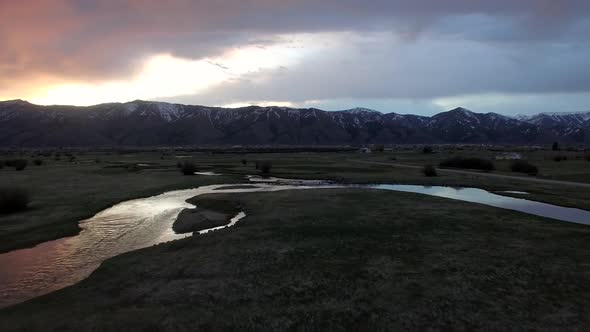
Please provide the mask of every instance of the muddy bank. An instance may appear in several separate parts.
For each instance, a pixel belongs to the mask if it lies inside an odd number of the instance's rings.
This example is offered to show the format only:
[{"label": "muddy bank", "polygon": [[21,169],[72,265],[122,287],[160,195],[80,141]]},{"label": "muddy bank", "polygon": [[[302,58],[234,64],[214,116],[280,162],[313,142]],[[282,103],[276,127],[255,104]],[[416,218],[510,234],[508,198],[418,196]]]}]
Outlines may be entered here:
[{"label": "muddy bank", "polygon": [[196,208],[182,210],[172,226],[175,233],[187,233],[216,227],[226,225],[232,217],[236,215],[240,210],[241,206],[239,202],[221,199],[216,199],[214,194],[213,197],[195,197],[186,201],[196,206]]}]

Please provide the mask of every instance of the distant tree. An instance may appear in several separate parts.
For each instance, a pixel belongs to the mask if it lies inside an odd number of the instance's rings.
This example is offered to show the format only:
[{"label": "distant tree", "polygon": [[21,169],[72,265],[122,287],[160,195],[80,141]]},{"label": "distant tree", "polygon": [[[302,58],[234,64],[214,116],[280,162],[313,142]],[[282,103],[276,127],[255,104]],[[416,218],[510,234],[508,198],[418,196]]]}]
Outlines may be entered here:
[{"label": "distant tree", "polygon": [[245,159],[241,159],[242,166],[243,165],[247,165],[247,160]]},{"label": "distant tree", "polygon": [[435,167],[431,165],[425,165],[423,169],[423,172],[425,176],[429,177],[433,177],[437,176],[437,172]]},{"label": "distant tree", "polygon": [[569,158],[565,155],[555,155],[553,158],[554,161],[558,162],[567,160]]},{"label": "distant tree", "polygon": [[270,173],[272,167],[272,163],[269,161],[264,161],[259,164],[260,169],[261,173],[265,175]]},{"label": "distant tree", "polygon": [[433,153],[433,148],[430,146],[424,146],[422,152],[426,154]]},{"label": "distant tree", "polygon": [[552,150],[554,151],[558,151],[560,150],[559,143],[557,142],[553,142],[552,146]]},{"label": "distant tree", "polygon": [[382,144],[377,144],[372,147],[372,151],[379,152],[383,152],[384,150],[384,145]]},{"label": "distant tree", "polygon": [[43,160],[38,158],[33,160],[34,165],[39,166],[43,164]]},{"label": "distant tree", "polygon": [[185,161],[182,165],[181,170],[182,174],[187,175],[194,175],[194,174],[196,171],[197,170],[195,164],[189,161]]},{"label": "distant tree", "polygon": [[525,173],[531,175],[537,175],[539,171],[537,166],[534,165],[524,160],[518,160],[511,163],[511,169],[514,173],[515,172]]},{"label": "distant tree", "polygon": [[13,167],[15,167],[16,172],[17,171],[21,171],[25,169],[28,163],[29,162],[25,159],[17,159],[12,161]]}]

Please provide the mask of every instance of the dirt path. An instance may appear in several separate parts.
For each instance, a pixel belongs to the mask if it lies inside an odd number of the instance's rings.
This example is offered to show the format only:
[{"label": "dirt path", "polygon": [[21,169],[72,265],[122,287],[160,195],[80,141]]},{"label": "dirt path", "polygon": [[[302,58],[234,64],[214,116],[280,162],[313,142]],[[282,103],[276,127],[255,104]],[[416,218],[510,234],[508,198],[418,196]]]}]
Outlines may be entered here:
[{"label": "dirt path", "polygon": [[[544,179],[533,177],[512,176],[508,175],[498,174],[493,173],[469,171],[454,169],[449,169],[437,168],[437,171],[444,173],[450,173],[459,174],[472,175],[491,178],[497,178],[532,182],[550,184],[564,185],[582,187],[586,188],[590,188],[590,183],[585,183],[565,181],[556,180]],[[396,163],[391,163],[368,161],[360,160],[348,159],[349,161],[368,164],[383,165],[394,167],[417,169],[422,169],[423,166],[412,165]]]}]

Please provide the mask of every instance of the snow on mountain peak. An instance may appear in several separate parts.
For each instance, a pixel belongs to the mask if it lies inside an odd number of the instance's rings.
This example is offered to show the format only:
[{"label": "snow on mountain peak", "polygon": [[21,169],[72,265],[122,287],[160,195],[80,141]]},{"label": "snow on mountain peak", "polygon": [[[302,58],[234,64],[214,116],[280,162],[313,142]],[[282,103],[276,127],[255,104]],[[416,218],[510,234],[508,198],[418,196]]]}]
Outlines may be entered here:
[{"label": "snow on mountain peak", "polygon": [[122,104],[124,110],[126,114],[133,113],[141,109],[141,115],[156,114],[162,118],[169,122],[175,120],[179,118],[181,114],[183,109],[181,105],[177,104],[173,104],[164,102],[150,101],[134,100],[136,101],[129,102]]},{"label": "snow on mountain peak", "polygon": [[359,107],[341,111],[342,112],[353,114],[359,114],[368,113],[381,114],[381,112],[371,109]]}]

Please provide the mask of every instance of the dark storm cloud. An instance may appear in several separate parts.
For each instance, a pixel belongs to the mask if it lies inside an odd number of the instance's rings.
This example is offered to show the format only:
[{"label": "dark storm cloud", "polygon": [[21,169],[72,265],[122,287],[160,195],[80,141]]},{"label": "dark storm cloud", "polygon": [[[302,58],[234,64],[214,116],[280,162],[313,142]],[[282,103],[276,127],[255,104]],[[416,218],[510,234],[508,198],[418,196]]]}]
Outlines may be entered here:
[{"label": "dark storm cloud", "polygon": [[[430,0],[401,1],[397,0],[288,0],[282,1],[264,0],[168,1],[146,0],[111,1],[67,0],[21,0],[17,1],[0,1],[0,37],[3,47],[0,57],[0,88],[21,81],[38,80],[46,76],[52,79],[91,81],[126,78],[138,69],[145,56],[163,52],[194,59],[218,54],[225,50],[248,44],[272,45],[278,34],[329,32],[350,32],[359,34],[390,33],[404,42],[395,50],[387,49],[384,55],[396,55],[395,60],[368,54],[364,57],[351,57],[348,76],[364,77],[356,83],[339,81],[321,88],[308,89],[303,82],[310,76],[322,74],[324,78],[338,80],[343,71],[330,65],[325,58],[313,59],[308,63],[290,69],[287,75],[276,76],[262,72],[284,90],[270,89],[275,99],[282,93],[286,99],[301,98],[356,96],[372,97],[404,95],[425,96],[492,91],[512,89],[519,91],[588,90],[587,66],[590,1],[584,0],[557,1],[549,0],[450,0],[446,1]],[[384,51],[381,45],[364,45],[361,39],[350,47],[373,47],[377,53]],[[239,95],[249,93],[248,85],[230,90]],[[464,78],[435,83],[440,77],[449,76],[459,77],[464,74]],[[399,61],[405,69],[400,72],[397,66],[390,66],[392,61]],[[486,80],[473,76],[471,72],[486,76]],[[383,80],[390,84],[378,86],[377,80]],[[523,71],[516,65],[520,60],[524,66]],[[432,59],[433,52],[438,52],[441,56]],[[458,47],[462,50],[445,50],[449,47]]]}]

